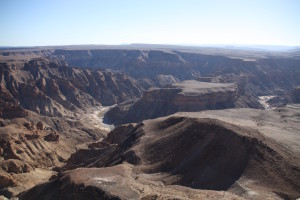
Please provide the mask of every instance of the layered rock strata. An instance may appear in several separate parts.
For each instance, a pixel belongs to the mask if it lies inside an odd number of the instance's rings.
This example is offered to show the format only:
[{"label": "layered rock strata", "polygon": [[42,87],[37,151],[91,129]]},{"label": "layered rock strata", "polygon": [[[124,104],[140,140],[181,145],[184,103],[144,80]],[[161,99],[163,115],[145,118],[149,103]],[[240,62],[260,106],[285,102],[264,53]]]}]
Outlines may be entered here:
[{"label": "layered rock strata", "polygon": [[150,119],[171,114],[182,111],[193,112],[212,109],[222,109],[235,107],[237,103],[245,107],[251,107],[251,103],[253,102],[254,106],[260,106],[256,99],[246,99],[251,102],[249,106],[244,103],[237,84],[233,83],[213,83],[201,82],[193,80],[188,80],[180,83],[176,83],[164,88],[153,88],[146,91],[141,99],[134,101],[125,102],[113,108],[105,114],[105,120],[110,123],[119,124],[131,122],[137,122],[146,119]]}]

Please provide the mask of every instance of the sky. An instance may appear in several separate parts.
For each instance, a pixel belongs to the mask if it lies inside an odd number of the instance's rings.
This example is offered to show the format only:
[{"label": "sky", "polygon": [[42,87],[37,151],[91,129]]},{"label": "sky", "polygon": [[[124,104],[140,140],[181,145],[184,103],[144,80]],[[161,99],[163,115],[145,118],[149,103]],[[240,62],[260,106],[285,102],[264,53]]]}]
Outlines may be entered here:
[{"label": "sky", "polygon": [[0,46],[37,46],[60,45],[101,44],[125,44],[136,43],[159,44],[194,45],[217,44],[266,45],[277,45],[300,46],[300,0],[0,0]]}]

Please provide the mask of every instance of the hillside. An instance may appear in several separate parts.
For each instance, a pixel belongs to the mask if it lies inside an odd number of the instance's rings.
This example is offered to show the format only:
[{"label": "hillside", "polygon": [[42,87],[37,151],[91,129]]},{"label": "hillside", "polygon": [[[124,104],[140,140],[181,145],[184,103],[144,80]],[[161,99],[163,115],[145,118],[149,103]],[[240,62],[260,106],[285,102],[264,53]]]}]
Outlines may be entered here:
[{"label": "hillside", "polygon": [[[225,189],[226,193],[212,192],[208,195],[213,199],[225,198],[231,198],[230,192],[248,199],[264,199],[268,198],[279,199],[296,199],[299,195],[299,157],[293,157],[299,153],[299,135],[295,135],[292,130],[297,130],[299,108],[294,109],[288,107],[283,109],[274,111],[260,111],[248,109],[234,109],[222,111],[214,111],[193,113],[181,113],[167,117],[144,121],[139,124],[132,124],[120,126],[108,134],[107,138],[100,142],[90,144],[88,149],[81,149],[71,156],[63,170],[76,169],[63,173],[51,182],[34,188],[26,193],[21,197],[32,199],[38,194],[43,194],[44,198],[53,195],[58,198],[70,199],[73,194],[81,196],[91,190],[105,196],[105,199],[115,198],[126,199],[134,199],[145,198],[150,194],[157,199],[164,199],[175,186],[177,190],[169,195],[181,199],[205,199],[206,190],[220,191]],[[194,188],[194,195],[182,196],[184,191],[191,191],[185,187]],[[81,191],[75,194],[70,188],[83,187]],[[279,132],[285,129],[284,136],[269,134]],[[282,118],[287,122],[284,126],[279,123]],[[264,115],[270,118],[262,118],[258,121],[258,117]],[[225,114],[232,116],[223,121]],[[234,123],[227,123],[230,119]],[[70,196],[65,195],[68,190]],[[85,174],[88,176],[82,176],[78,174]],[[261,123],[257,128],[256,123]]]}]

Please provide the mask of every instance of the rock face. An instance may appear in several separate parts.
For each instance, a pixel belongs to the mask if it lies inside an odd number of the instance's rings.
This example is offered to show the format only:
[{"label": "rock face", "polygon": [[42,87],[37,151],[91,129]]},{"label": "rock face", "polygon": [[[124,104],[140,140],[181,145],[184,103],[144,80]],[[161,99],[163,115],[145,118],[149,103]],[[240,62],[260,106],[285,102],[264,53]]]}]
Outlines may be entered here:
[{"label": "rock face", "polygon": [[150,119],[171,114],[182,111],[191,112],[213,109],[222,109],[235,107],[235,102],[240,98],[239,90],[237,84],[231,83],[213,83],[201,82],[193,80],[189,80],[180,83],[176,83],[165,88],[154,88],[144,92],[143,97],[135,102],[126,102],[115,107],[106,113],[105,118],[106,121],[111,123],[118,124],[133,122],[137,122],[146,119]]},{"label": "rock face", "polygon": [[1,91],[0,108],[0,117],[4,118],[25,117],[26,113],[23,108],[48,116],[55,116],[72,115],[72,112],[83,110],[98,105],[112,105],[132,98],[141,97],[141,91],[138,83],[133,79],[128,76],[121,73],[116,73],[100,70],[93,70],[74,68],[64,66],[60,66],[54,63],[49,62],[46,60],[33,60],[20,67],[4,64],[0,64]]},{"label": "rock face", "polygon": [[[28,115],[27,113],[20,104],[12,95],[5,86],[4,82],[3,84],[0,85],[0,117],[4,117],[5,116],[8,118],[24,117]],[[2,77],[3,79],[3,76]]]},{"label": "rock face", "polygon": [[145,92],[143,96],[143,100],[147,103],[160,102],[177,106],[179,111],[184,110],[194,110],[194,108],[207,108],[205,107],[219,108],[217,107],[224,108],[233,106],[233,102],[236,100],[237,94],[237,86],[234,84],[228,84],[212,83],[200,82],[192,80],[186,81],[180,83],[176,83],[172,85],[167,88],[163,88],[151,89]]}]

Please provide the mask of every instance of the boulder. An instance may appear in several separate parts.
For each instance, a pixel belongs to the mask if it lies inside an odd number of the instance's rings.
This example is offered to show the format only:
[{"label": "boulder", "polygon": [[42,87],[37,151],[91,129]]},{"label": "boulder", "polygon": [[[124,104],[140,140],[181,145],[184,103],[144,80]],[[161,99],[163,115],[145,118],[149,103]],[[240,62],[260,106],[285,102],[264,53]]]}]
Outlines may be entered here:
[{"label": "boulder", "polygon": [[44,140],[50,142],[55,142],[59,140],[59,136],[56,132],[52,132],[50,133],[44,137]]},{"label": "boulder", "polygon": [[8,174],[0,173],[0,188],[15,186],[16,184],[15,180],[9,175]]},{"label": "boulder", "polygon": [[25,134],[26,139],[29,140],[35,139],[39,138],[40,135],[36,133],[32,134]]},{"label": "boulder", "polygon": [[21,173],[25,173],[29,172],[33,170],[33,167],[27,164],[22,162],[23,161],[13,159],[9,159],[1,163],[1,169],[9,173],[13,173],[17,174]]},{"label": "boulder", "polygon": [[30,122],[25,122],[23,125],[29,130],[33,130],[34,129],[34,125]]},{"label": "boulder", "polygon": [[41,121],[37,123],[37,129],[42,130],[46,129],[45,128],[45,126],[43,122]]}]

